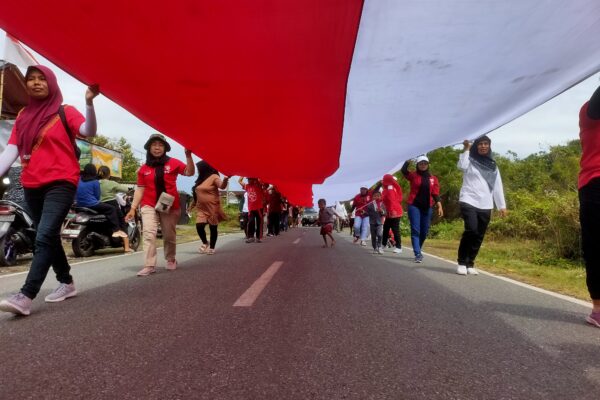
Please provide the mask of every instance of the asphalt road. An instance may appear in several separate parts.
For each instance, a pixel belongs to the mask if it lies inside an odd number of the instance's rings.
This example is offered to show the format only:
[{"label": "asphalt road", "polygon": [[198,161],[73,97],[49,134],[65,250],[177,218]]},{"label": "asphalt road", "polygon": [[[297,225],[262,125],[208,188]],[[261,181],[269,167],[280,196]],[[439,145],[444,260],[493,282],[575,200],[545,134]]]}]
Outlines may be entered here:
[{"label": "asphalt road", "polygon": [[[337,236],[338,246],[322,250],[317,228],[299,228],[261,243],[245,244],[239,235],[220,237],[215,256],[198,255],[196,242],[178,246],[179,268],[172,273],[161,268],[155,275],[143,278],[134,276],[142,262],[142,254],[109,257],[75,265],[73,272],[80,295],[61,303],[46,304],[42,298],[56,285],[51,272],[29,318],[0,313],[0,400],[16,399],[600,399],[600,331],[584,324],[587,307],[485,275],[463,277],[455,274],[453,264],[426,255],[424,264],[412,264],[412,253],[373,255],[369,249],[353,245],[347,235]],[[0,276],[0,297],[19,289],[26,275]],[[265,285],[263,291],[255,290],[252,306],[234,306],[257,280]]]}]

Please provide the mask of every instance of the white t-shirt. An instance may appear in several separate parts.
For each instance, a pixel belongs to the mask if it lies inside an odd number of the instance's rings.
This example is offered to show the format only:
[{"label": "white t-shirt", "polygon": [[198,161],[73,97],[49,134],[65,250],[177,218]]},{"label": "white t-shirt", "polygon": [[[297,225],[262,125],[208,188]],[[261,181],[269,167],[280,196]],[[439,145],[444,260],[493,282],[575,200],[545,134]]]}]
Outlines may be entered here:
[{"label": "white t-shirt", "polygon": [[468,150],[461,154],[457,165],[463,172],[463,182],[460,193],[459,201],[480,209],[492,209],[495,203],[497,209],[506,209],[506,204],[503,191],[502,181],[499,169],[496,169],[497,176],[494,185],[493,191],[490,191],[489,187],[486,181],[479,171],[471,164]]},{"label": "white t-shirt", "polygon": [[248,205],[248,196],[247,192],[244,192],[244,202],[242,210],[242,212],[249,212]]}]

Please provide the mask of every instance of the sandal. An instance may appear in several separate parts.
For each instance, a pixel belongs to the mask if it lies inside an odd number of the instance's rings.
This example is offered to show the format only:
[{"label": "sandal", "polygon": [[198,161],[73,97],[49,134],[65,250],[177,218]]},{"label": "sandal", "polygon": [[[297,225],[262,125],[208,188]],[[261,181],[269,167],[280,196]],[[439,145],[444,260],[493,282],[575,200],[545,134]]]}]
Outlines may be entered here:
[{"label": "sandal", "polygon": [[209,246],[207,245],[209,244],[204,244],[200,246],[198,250],[201,254],[205,254],[206,253]]}]

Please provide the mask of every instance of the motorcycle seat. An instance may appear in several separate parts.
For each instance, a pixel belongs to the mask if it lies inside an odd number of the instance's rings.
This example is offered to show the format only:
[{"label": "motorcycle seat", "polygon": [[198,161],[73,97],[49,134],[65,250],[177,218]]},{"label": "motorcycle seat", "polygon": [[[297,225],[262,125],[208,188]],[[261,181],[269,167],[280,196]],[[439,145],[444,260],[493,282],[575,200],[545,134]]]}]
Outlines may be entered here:
[{"label": "motorcycle seat", "polygon": [[74,211],[79,212],[84,212],[89,214],[96,215],[98,214],[98,212],[92,209],[84,207],[73,207]]}]

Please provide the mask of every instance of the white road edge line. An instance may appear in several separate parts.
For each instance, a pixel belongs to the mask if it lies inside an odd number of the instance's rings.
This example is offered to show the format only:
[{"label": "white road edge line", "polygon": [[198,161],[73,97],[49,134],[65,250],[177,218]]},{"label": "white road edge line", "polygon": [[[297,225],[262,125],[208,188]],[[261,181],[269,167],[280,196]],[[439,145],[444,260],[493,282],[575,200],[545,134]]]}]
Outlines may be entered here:
[{"label": "white road edge line", "polygon": [[283,261],[275,261],[248,289],[241,295],[233,305],[233,307],[251,307],[261,293],[279,269],[283,264]]},{"label": "white road edge line", "polygon": [[[569,296],[554,292],[544,289],[525,283],[509,278],[497,275],[478,269],[479,273],[488,276],[519,286],[525,288],[557,298],[576,304],[592,308],[592,303]],[[441,257],[424,252],[422,252],[426,255],[451,264],[456,265],[456,263]],[[407,248],[404,245],[403,248]]]},{"label": "white road edge line", "polygon": [[[103,260],[107,260],[120,257],[131,256],[138,254],[143,254],[144,252],[143,250],[132,253],[120,254],[110,256],[92,259],[93,260],[86,260],[68,264],[72,267],[79,265],[90,263]],[[0,279],[26,274],[30,271],[23,271],[4,275],[0,275]],[[195,241],[181,243],[181,245],[200,242],[200,239]],[[157,247],[157,250],[163,249],[162,245],[161,247]]]}]

